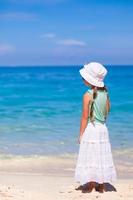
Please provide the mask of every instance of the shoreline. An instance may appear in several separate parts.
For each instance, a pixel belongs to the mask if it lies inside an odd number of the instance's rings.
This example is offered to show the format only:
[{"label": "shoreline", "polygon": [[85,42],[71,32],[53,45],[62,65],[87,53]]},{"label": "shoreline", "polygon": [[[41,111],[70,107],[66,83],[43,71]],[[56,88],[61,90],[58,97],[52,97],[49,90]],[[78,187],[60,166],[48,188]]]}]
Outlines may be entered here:
[{"label": "shoreline", "polygon": [[[73,177],[77,160],[77,155],[79,154],[64,154],[60,155],[42,156],[37,155],[29,156],[7,155],[0,155],[0,173],[4,173],[31,174],[41,175],[40,174],[44,175],[63,176],[68,176]],[[133,158],[132,153],[131,155],[132,149],[131,152],[123,151],[124,152],[118,151],[113,151],[113,156],[114,164],[116,168],[117,174],[118,179],[133,179],[133,167],[132,162],[133,164]]]}]

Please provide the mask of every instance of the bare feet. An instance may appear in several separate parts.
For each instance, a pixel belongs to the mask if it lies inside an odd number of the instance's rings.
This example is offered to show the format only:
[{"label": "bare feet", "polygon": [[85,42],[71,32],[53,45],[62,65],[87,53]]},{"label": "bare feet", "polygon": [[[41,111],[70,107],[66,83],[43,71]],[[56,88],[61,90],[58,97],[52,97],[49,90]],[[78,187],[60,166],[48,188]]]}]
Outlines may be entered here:
[{"label": "bare feet", "polygon": [[94,183],[96,182],[89,182],[88,184],[88,188],[82,190],[82,193],[91,193],[93,189],[94,189],[96,184]]},{"label": "bare feet", "polygon": [[104,184],[98,184],[97,189],[96,187],[96,191],[100,192],[101,193],[105,192],[104,191]]}]

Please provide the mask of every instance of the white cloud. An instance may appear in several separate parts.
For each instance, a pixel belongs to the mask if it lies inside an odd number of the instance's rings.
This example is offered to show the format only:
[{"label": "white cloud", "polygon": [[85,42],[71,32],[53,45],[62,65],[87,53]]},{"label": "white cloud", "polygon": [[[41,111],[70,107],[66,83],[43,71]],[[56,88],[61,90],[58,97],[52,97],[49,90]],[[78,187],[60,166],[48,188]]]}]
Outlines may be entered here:
[{"label": "white cloud", "polygon": [[4,20],[2,19],[9,20],[15,20],[13,19],[18,20],[33,20],[37,19],[37,16],[35,14],[22,12],[6,12],[4,13],[0,13],[0,19]]},{"label": "white cloud", "polygon": [[73,39],[63,39],[65,40],[61,40],[57,41],[57,44],[68,46],[86,46],[86,43],[82,41]]},{"label": "white cloud", "polygon": [[47,38],[51,39],[56,37],[57,36],[53,33],[45,33],[47,34],[42,34],[41,37],[46,38]]},{"label": "white cloud", "polygon": [[4,55],[13,53],[15,51],[15,47],[9,44],[0,44],[0,55]]},{"label": "white cloud", "polygon": [[88,45],[83,41],[75,39],[61,39],[56,36],[56,34],[52,33],[44,33],[46,34],[42,34],[41,37],[43,38],[50,39],[54,39],[53,42],[58,45],[69,46],[81,46],[82,47]]}]

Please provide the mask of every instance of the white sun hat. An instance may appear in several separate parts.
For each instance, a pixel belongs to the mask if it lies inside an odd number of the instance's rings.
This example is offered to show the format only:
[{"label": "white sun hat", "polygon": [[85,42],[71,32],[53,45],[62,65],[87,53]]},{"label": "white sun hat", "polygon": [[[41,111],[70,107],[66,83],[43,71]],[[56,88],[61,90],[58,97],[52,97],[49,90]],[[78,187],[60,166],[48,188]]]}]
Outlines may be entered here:
[{"label": "white sun hat", "polygon": [[94,86],[101,87],[105,86],[104,85],[104,81],[103,83],[104,77],[105,77],[107,73],[107,69],[101,64],[96,62],[90,62],[92,63],[85,64],[83,68],[79,70],[80,73],[83,78],[89,83]]}]

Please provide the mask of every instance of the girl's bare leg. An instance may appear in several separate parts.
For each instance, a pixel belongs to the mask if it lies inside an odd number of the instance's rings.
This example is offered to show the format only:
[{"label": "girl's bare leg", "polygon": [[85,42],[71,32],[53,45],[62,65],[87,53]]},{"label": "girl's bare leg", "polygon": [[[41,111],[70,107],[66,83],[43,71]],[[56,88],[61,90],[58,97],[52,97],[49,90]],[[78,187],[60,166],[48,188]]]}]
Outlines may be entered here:
[{"label": "girl's bare leg", "polygon": [[104,183],[102,184],[98,184],[98,186],[97,190],[101,193],[105,192],[104,191]]},{"label": "girl's bare leg", "polygon": [[89,193],[92,192],[93,188],[94,189],[96,185],[96,183],[92,181],[88,183],[88,191]]},{"label": "girl's bare leg", "polygon": [[87,188],[83,189],[82,192],[84,193],[88,193],[93,192],[91,191],[95,188],[96,184],[96,183],[92,181],[87,183]]}]

